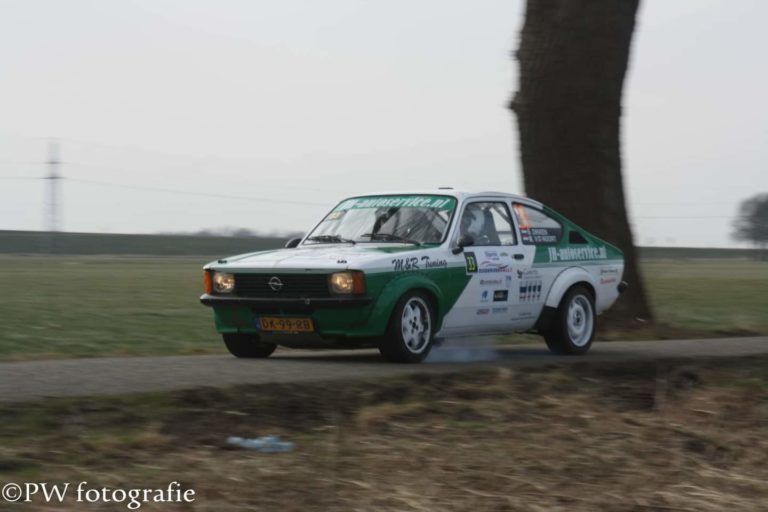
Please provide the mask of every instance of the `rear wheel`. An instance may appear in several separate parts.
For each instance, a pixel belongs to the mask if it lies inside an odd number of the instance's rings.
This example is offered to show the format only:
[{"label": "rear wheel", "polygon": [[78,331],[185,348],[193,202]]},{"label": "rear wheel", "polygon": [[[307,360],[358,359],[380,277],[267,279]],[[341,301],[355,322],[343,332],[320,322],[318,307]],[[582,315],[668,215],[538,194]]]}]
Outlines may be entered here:
[{"label": "rear wheel", "polygon": [[592,345],[596,326],[596,317],[593,297],[585,286],[576,285],[568,290],[559,305],[552,326],[544,334],[547,345],[551,352],[556,354],[579,355],[586,353]]},{"label": "rear wheel", "polygon": [[231,354],[239,358],[264,358],[269,357],[276,349],[276,344],[266,343],[262,342],[257,334],[239,333],[225,333],[223,336],[224,343]]},{"label": "rear wheel", "polygon": [[431,349],[434,337],[434,308],[431,300],[426,294],[419,292],[409,292],[399,300],[394,310],[385,337],[379,342],[379,350],[383,357],[391,362],[410,363],[417,363],[423,361],[427,356]]}]

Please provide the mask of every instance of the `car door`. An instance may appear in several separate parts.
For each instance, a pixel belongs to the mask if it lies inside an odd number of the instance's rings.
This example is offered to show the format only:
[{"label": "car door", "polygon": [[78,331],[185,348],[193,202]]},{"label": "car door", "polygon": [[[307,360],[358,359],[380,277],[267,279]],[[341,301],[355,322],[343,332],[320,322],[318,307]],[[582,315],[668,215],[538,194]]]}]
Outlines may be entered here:
[{"label": "car door", "polygon": [[520,306],[520,277],[530,268],[536,248],[524,246],[518,242],[519,235],[511,213],[509,202],[502,199],[480,198],[466,201],[459,216],[459,225],[453,234],[452,247],[457,247],[459,238],[463,235],[470,235],[475,243],[452,256],[463,261],[466,274],[468,280],[464,289],[447,315],[443,324],[442,335],[491,333],[516,330],[521,323]]},{"label": "car door", "polygon": [[[514,220],[519,228],[521,246],[526,254],[531,256],[530,265],[519,273],[519,284],[517,310],[518,328],[523,329],[532,328],[542,311],[550,289],[560,272],[564,269],[563,265],[549,262],[549,258],[544,256],[550,247],[556,246],[561,242],[564,230],[561,224],[537,207],[513,201],[512,208],[514,215]],[[540,255],[537,259],[537,250]]]}]

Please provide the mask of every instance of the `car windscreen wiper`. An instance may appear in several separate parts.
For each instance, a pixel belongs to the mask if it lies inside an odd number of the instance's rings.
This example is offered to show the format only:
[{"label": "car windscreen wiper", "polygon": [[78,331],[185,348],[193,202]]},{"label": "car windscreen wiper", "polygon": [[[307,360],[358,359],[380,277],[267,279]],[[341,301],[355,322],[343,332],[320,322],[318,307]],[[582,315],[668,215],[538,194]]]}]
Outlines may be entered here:
[{"label": "car windscreen wiper", "polygon": [[309,241],[324,243],[349,243],[353,244],[357,243],[354,240],[343,238],[337,235],[318,235],[314,236],[310,236],[305,240]]},{"label": "car windscreen wiper", "polygon": [[415,240],[409,239],[396,235],[388,233],[368,233],[360,235],[362,237],[369,237],[372,241],[375,240],[388,242],[405,243],[417,245],[421,245],[421,242]]}]

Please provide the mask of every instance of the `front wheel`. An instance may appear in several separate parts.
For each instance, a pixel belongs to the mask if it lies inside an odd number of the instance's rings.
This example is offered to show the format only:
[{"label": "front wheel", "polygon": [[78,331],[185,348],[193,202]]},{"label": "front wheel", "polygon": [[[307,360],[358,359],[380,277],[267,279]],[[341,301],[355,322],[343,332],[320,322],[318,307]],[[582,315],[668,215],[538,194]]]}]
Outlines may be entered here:
[{"label": "front wheel", "polygon": [[225,345],[231,354],[239,358],[268,358],[276,349],[276,344],[266,343],[262,342],[257,334],[237,333],[224,333],[223,338]]},{"label": "front wheel", "polygon": [[435,318],[434,310],[431,299],[425,294],[420,292],[409,292],[399,300],[394,310],[385,337],[379,342],[379,350],[383,357],[391,362],[410,363],[417,363],[423,361],[430,352],[434,338]]},{"label": "front wheel", "polygon": [[582,355],[588,351],[593,341],[596,325],[596,317],[593,298],[591,294],[585,287],[577,285],[569,289],[561,301],[558,307],[553,324],[543,335],[550,351],[556,354],[573,355]]}]

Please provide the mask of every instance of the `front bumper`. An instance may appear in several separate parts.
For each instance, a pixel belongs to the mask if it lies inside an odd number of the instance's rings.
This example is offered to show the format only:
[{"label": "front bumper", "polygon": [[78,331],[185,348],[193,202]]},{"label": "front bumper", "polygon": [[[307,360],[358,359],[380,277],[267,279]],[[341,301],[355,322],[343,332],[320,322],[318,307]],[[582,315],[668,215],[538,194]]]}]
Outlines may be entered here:
[{"label": "front bumper", "polygon": [[214,307],[226,306],[247,307],[256,312],[269,312],[277,310],[292,311],[302,311],[320,309],[354,308],[370,305],[373,299],[366,297],[299,298],[253,298],[230,296],[223,296],[204,294],[199,298],[203,305]]},{"label": "front bumper", "polygon": [[[205,294],[200,297],[201,303],[213,309],[216,328],[219,333],[232,333],[237,332],[268,334],[260,330],[257,320],[259,316],[310,318],[316,330],[310,335],[325,338],[380,336],[382,327],[371,325],[370,320],[374,300],[369,297],[342,297],[301,299],[291,298],[261,298],[231,297]],[[304,338],[304,335],[291,334],[287,335],[279,334],[284,340]]]}]

